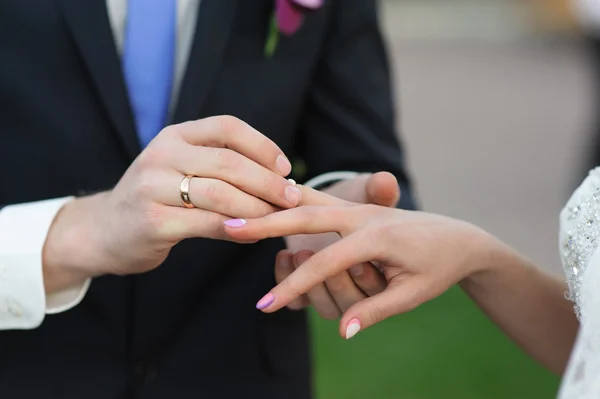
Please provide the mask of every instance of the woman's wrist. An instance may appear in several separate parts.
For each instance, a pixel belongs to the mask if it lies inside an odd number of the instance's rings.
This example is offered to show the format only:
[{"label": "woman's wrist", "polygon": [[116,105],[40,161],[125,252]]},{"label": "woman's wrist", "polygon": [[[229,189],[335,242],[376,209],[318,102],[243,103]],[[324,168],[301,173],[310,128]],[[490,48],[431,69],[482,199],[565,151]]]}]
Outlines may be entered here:
[{"label": "woman's wrist", "polygon": [[512,279],[517,279],[516,275],[520,272],[527,270],[531,265],[529,261],[513,249],[490,234],[484,233],[485,235],[479,243],[481,250],[473,262],[476,263],[473,271],[466,276],[460,283],[461,287],[468,292],[473,289],[489,291],[493,291],[493,288],[500,283]]}]

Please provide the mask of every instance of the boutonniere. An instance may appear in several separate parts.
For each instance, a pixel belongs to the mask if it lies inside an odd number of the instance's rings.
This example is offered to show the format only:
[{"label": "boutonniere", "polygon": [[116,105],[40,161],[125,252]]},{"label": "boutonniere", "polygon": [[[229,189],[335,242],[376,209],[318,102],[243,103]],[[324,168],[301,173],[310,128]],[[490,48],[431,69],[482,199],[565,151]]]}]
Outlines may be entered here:
[{"label": "boutonniere", "polygon": [[271,18],[267,39],[265,43],[265,54],[269,59],[273,55],[277,47],[280,34],[291,36],[299,29],[303,22],[305,13],[315,11],[322,7],[324,0],[275,0],[275,9]]}]

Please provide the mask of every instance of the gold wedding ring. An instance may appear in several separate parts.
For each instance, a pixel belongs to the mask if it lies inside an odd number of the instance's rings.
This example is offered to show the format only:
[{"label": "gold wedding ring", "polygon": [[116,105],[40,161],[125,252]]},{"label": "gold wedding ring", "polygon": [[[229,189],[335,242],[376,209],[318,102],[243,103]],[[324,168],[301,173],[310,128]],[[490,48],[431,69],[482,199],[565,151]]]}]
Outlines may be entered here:
[{"label": "gold wedding ring", "polygon": [[195,205],[191,202],[190,197],[189,191],[190,187],[190,183],[191,179],[195,176],[191,175],[186,175],[182,180],[180,184],[180,196],[182,201],[185,208],[195,208]]}]

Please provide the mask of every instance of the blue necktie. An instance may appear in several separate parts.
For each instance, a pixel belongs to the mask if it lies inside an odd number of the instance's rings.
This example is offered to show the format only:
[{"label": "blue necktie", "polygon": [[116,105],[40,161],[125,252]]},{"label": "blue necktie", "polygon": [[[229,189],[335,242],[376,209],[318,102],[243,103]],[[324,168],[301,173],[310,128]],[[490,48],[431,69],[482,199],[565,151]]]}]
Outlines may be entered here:
[{"label": "blue necktie", "polygon": [[169,107],[173,75],[176,32],[176,0],[128,0],[127,22],[124,47],[122,59],[125,79],[135,119],[139,139],[142,149],[154,138],[165,125]]}]

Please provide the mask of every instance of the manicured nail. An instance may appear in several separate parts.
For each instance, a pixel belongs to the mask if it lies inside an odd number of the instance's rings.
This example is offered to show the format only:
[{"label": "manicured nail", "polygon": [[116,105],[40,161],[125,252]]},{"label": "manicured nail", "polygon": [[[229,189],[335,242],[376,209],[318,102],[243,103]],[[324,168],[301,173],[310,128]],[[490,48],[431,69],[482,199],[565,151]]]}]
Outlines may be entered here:
[{"label": "manicured nail", "polygon": [[291,185],[288,185],[285,189],[285,196],[287,200],[290,204],[297,205],[301,201],[302,195],[302,194],[299,189]]},{"label": "manicured nail", "polygon": [[276,160],[276,167],[279,172],[282,176],[287,176],[291,171],[292,167],[290,162],[285,156],[281,155],[279,155]]},{"label": "manicured nail", "polygon": [[232,219],[224,222],[225,225],[229,227],[236,228],[238,228],[244,226],[246,223],[247,222],[243,219]]},{"label": "manicured nail", "polygon": [[260,299],[256,305],[256,308],[262,310],[266,308],[272,304],[274,302],[275,298],[273,294],[272,293],[268,293],[261,299]]},{"label": "manicured nail", "polygon": [[349,270],[351,276],[356,277],[360,277],[364,272],[364,266],[363,264],[359,264],[359,265],[352,266]]},{"label": "manicured nail", "polygon": [[348,324],[346,330],[346,339],[349,339],[355,336],[361,329],[361,325],[360,321],[356,318],[353,318]]}]

